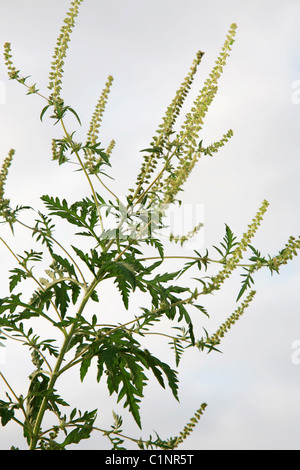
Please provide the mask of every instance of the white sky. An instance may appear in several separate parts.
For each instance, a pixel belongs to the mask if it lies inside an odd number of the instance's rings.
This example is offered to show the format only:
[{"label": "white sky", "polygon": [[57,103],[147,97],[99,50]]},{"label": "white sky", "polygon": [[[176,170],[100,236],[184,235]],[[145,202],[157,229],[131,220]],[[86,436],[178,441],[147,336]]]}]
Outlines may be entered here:
[{"label": "white sky", "polygon": [[[297,82],[300,78],[300,6],[298,0],[276,1],[267,0],[251,1],[153,0],[149,2],[137,0],[86,0],[81,8],[65,68],[63,97],[81,116],[83,127],[77,135],[84,135],[95,104],[109,74],[115,76],[102,130],[106,146],[113,137],[117,143],[112,160],[114,181],[111,187],[120,195],[133,185],[140,161],[139,150],[148,146],[166,108],[187,72],[197,51],[205,51],[186,109],[209,73],[220,50],[231,23],[238,23],[236,41],[221,81],[218,94],[208,114],[202,135],[205,145],[217,140],[231,127],[235,135],[214,159],[203,159],[186,185],[185,202],[204,208],[204,230],[202,251],[221,240],[226,222],[238,236],[242,234],[264,198],[269,201],[270,207],[254,243],[263,253],[277,254],[290,236],[300,234],[299,204],[300,200],[299,175],[300,167],[299,152],[300,102]],[[223,354],[187,354],[180,368],[180,406],[173,400],[170,393],[153,384],[146,391],[142,414],[145,438],[155,430],[163,437],[178,434],[203,401],[209,405],[200,423],[183,447],[190,449],[299,449],[300,427],[300,365],[292,362],[293,342],[300,339],[300,290],[299,258],[282,269],[280,276],[261,273],[256,278],[257,297],[245,315],[225,339],[222,345]],[[24,87],[7,79],[2,60],[0,68],[0,156],[4,159],[11,147],[17,150],[6,188],[7,194],[13,202],[38,206],[41,194],[60,194],[74,199],[89,190],[79,173],[72,173],[69,166],[59,168],[51,159],[51,139],[61,134],[46,117],[40,124],[39,116],[44,103],[36,96],[26,96]],[[42,93],[46,92],[50,61],[62,21],[70,1],[0,0],[0,43],[11,42],[15,64],[25,76],[30,74]],[[84,388],[74,386],[72,375],[64,383],[74,406],[90,409],[99,407],[99,426],[107,427],[112,423],[109,401],[90,373]],[[204,323],[211,333],[234,309],[237,281],[227,283],[223,292],[206,301],[212,319]],[[23,359],[23,350],[9,348],[3,361],[2,371],[22,394],[22,380],[33,370]],[[0,430],[0,449],[6,449],[23,441],[13,425]],[[7,269],[13,267],[9,253],[1,247],[0,297],[7,295],[6,284]],[[22,239],[10,239],[9,230],[1,226],[1,235],[20,253],[24,248]],[[91,449],[106,445],[106,441],[95,435],[90,442],[83,442],[82,448]],[[129,416],[123,429],[129,434],[141,435]],[[117,310],[117,304],[109,297],[103,300],[103,310]],[[157,341],[151,340],[150,346],[157,347]]]}]

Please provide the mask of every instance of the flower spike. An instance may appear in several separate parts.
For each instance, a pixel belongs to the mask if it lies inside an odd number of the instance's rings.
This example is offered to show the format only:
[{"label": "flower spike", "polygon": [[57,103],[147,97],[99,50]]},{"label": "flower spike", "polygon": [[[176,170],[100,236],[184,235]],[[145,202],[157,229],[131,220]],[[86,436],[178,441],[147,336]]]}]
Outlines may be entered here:
[{"label": "flower spike", "polygon": [[60,97],[64,63],[68,46],[70,39],[70,35],[75,24],[75,19],[77,16],[79,11],[79,7],[83,0],[74,0],[71,4],[71,6],[64,21],[64,24],[61,28],[61,32],[57,40],[56,46],[54,51],[53,60],[51,64],[51,70],[49,76],[49,83],[48,87],[52,92],[52,99],[58,101]]}]

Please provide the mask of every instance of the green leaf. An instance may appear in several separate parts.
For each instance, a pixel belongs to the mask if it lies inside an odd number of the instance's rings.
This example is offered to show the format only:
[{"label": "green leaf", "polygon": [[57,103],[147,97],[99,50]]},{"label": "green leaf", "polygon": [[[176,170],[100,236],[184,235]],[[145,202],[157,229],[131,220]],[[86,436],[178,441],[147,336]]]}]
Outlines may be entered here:
[{"label": "green leaf", "polygon": [[9,408],[11,407],[11,403],[3,402],[5,401],[0,400],[0,412],[1,422],[2,426],[5,426],[14,416],[14,412],[13,408]]},{"label": "green leaf", "polygon": [[77,412],[77,410],[75,407],[70,414],[70,421],[72,421],[75,416]]},{"label": "green leaf", "polygon": [[143,389],[149,379],[145,374],[145,368],[152,371],[161,386],[165,389],[163,375],[165,375],[175,398],[178,400],[177,385],[178,380],[175,372],[169,366],[152,355],[148,350],[144,350],[140,348],[140,344],[135,340],[129,332],[119,329],[110,334],[109,336],[102,338],[99,343],[99,347],[93,344],[94,350],[94,354],[98,356],[98,369],[97,380],[99,381],[103,374],[104,370],[104,366],[106,366],[107,383],[109,394],[118,393],[118,402],[125,398],[124,407],[128,407],[138,425],[141,426],[141,421],[139,413],[139,404],[143,395]]},{"label": "green leaf", "polygon": [[149,147],[151,148],[147,148],[140,150],[140,152],[144,152],[155,153],[162,154],[163,152],[161,148],[157,147]]},{"label": "green leaf", "polygon": [[41,122],[43,119],[43,117],[45,113],[49,108],[50,106],[51,108],[52,104],[49,104],[45,106],[42,111],[40,117]]},{"label": "green leaf", "polygon": [[17,268],[13,268],[15,269],[10,270],[10,272],[14,273],[13,275],[9,277],[10,280],[9,287],[11,293],[16,286],[16,285],[24,279],[25,279],[31,276],[24,270]]},{"label": "green leaf", "polygon": [[172,273],[168,273],[160,274],[156,275],[152,282],[155,284],[156,283],[167,282],[171,280],[172,280],[177,277],[180,272],[181,271],[177,271]]},{"label": "green leaf", "polygon": [[179,400],[178,395],[178,381],[176,371],[172,370],[169,365],[161,361],[157,358],[152,355],[148,350],[145,350],[143,356],[144,360],[147,365],[151,369],[161,386],[165,389],[163,378],[160,369],[163,371],[167,378],[169,386],[176,400]]},{"label": "green leaf", "polygon": [[225,224],[225,232],[226,232],[222,242],[220,244],[222,248],[219,248],[215,246],[213,246],[225,260],[228,255],[232,254],[233,250],[238,244],[236,241],[237,238],[233,235],[233,233],[227,224]]},{"label": "green leaf", "polygon": [[[76,202],[69,206],[66,200],[64,198],[61,202],[58,197],[54,198],[47,195],[45,195],[40,198],[45,204],[50,212],[50,215],[55,215],[63,219],[65,219],[71,224],[78,226],[78,227],[87,229],[91,236],[92,236],[100,243],[99,239],[94,231],[95,226],[98,221],[98,214],[96,209],[95,202],[88,198]],[[87,235],[86,231],[84,234]]]},{"label": "green leaf", "polygon": [[99,167],[104,163],[110,166],[111,166],[109,159],[111,157],[106,153],[104,148],[97,148],[102,144],[98,143],[92,144],[89,140],[83,148],[86,154],[87,152],[88,151],[94,153],[101,157],[101,159],[95,166],[94,170],[99,170]]},{"label": "green leaf", "polygon": [[91,357],[84,357],[81,363],[80,372],[80,378],[81,382],[83,381],[86,375],[91,363]]},{"label": "green leaf", "polygon": [[129,295],[131,290],[135,291],[136,285],[136,279],[135,272],[133,266],[126,262],[110,262],[105,267],[105,271],[108,271],[108,275],[105,277],[114,277],[117,285],[121,293],[122,298],[125,308],[128,309],[129,305]]},{"label": "green leaf", "polygon": [[94,264],[87,253],[83,253],[83,251],[76,247],[72,245],[71,246],[72,248],[75,252],[80,258],[87,266],[94,275],[95,273]]},{"label": "green leaf", "polygon": [[143,396],[141,391],[137,390],[132,383],[131,376],[129,372],[121,365],[119,371],[123,385],[120,392],[118,396],[118,403],[126,395],[126,399],[124,407],[128,407],[140,429],[141,429],[141,418],[139,412],[139,407],[138,403],[141,401],[135,396]]},{"label": "green leaf", "polygon": [[[37,417],[39,412],[42,401],[44,396],[43,392],[47,392],[47,388],[50,378],[38,372],[33,373],[31,377],[30,376],[31,380],[26,401],[27,403],[26,411],[27,417],[31,426],[34,426]],[[24,436],[27,440],[28,444],[30,441],[30,436],[28,430],[24,426],[23,432]]]},{"label": "green leaf", "polygon": [[81,122],[80,119],[78,115],[75,111],[74,109],[69,106],[68,106],[64,108],[64,111],[68,111],[67,110],[73,113],[78,121],[81,126]]},{"label": "green leaf", "polygon": [[190,321],[189,326],[189,331],[191,342],[194,347],[195,344],[195,339],[193,329],[193,325]]},{"label": "green leaf", "polygon": [[53,288],[55,295],[55,304],[59,309],[63,319],[65,315],[66,314],[70,299],[67,291],[71,289],[70,285],[69,287],[66,282],[63,281],[59,283],[54,285]]},{"label": "green leaf", "polygon": [[55,261],[62,267],[63,267],[70,277],[75,277],[77,280],[76,272],[73,264],[70,263],[68,259],[62,257],[52,252],[52,256]]},{"label": "green leaf", "polygon": [[169,343],[172,349],[174,349],[175,355],[175,359],[176,367],[178,367],[181,358],[183,353],[184,349],[181,344],[180,339],[172,339],[174,340],[170,343]]},{"label": "green leaf", "polygon": [[144,240],[146,244],[150,244],[150,245],[155,247],[158,251],[161,258],[163,259],[164,257],[164,247],[162,243],[157,239],[151,238],[149,239],[147,238]]},{"label": "green leaf", "polygon": [[89,438],[93,429],[92,424],[88,424],[90,425],[85,425],[82,427],[78,427],[72,430],[67,436],[62,445],[64,447],[71,444],[78,444],[81,440]]},{"label": "green leaf", "polygon": [[[0,299],[0,314],[4,313],[7,309],[8,311],[9,309],[10,313],[14,313],[17,307],[23,304],[22,303],[20,300],[21,293],[17,294],[18,295],[13,294],[9,297],[4,298]],[[4,319],[1,320],[4,321]]]},{"label": "green leaf", "polygon": [[246,274],[241,274],[241,275],[244,279],[242,282],[242,286],[240,290],[236,299],[236,302],[241,298],[244,293],[251,285],[252,284],[254,284],[254,281],[251,275],[253,272],[253,270],[252,269],[242,268],[248,273]]}]

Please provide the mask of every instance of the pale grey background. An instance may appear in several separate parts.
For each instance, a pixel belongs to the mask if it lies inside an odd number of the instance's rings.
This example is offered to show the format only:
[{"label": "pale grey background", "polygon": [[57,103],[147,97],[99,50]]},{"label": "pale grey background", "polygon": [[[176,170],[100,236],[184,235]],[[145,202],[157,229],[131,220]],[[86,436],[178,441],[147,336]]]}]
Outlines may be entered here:
[{"label": "pale grey background", "polygon": [[[225,221],[238,236],[242,234],[264,198],[271,204],[255,242],[256,247],[273,255],[283,247],[289,236],[300,234],[299,144],[300,116],[299,89],[300,71],[300,6],[297,0],[278,1],[262,0],[245,1],[159,0],[88,0],[82,5],[66,63],[63,94],[67,103],[74,107],[82,118],[83,128],[78,133],[78,140],[86,132],[92,110],[109,73],[115,78],[103,126],[104,144],[115,138],[117,142],[112,161],[115,180],[111,187],[121,195],[133,184],[139,167],[140,149],[148,145],[166,108],[190,66],[197,49],[205,52],[186,110],[212,67],[232,21],[238,24],[236,41],[220,84],[219,93],[207,117],[203,133],[204,144],[217,140],[231,127],[235,135],[214,159],[202,159],[186,187],[185,202],[204,207],[203,249],[221,241]],[[283,268],[280,276],[260,272],[256,279],[258,295],[245,316],[227,336],[222,346],[223,355],[188,353],[180,368],[181,385],[179,406],[168,391],[162,391],[155,383],[146,390],[142,411],[145,438],[156,429],[163,438],[177,434],[203,401],[208,402],[208,407],[201,422],[182,448],[193,449],[299,449],[300,427],[300,365],[292,361],[293,342],[300,339],[299,282],[299,258]],[[72,174],[69,167],[59,169],[51,160],[51,137],[61,135],[48,119],[41,125],[39,115],[44,103],[36,96],[26,96],[22,86],[6,79],[6,72],[1,60],[0,153],[3,160],[12,146],[17,151],[6,189],[13,202],[39,206],[39,196],[46,193],[74,197],[86,193],[88,188],[79,173]],[[0,43],[11,42],[16,66],[46,93],[49,65],[62,20],[69,5],[68,1],[0,0]],[[58,387],[65,388],[70,405],[87,409],[99,408],[99,426],[108,427],[112,421],[110,401],[117,412],[122,411],[89,374],[82,389],[71,373]],[[22,384],[33,368],[25,359],[24,348],[13,345],[1,357],[1,369],[18,393],[23,393]],[[239,278],[227,283],[224,293],[217,294],[205,302],[212,319],[203,323],[212,334],[223,319],[233,311]],[[22,446],[22,437],[13,424],[0,430],[0,449],[8,449],[12,444]],[[7,295],[7,270],[15,264],[3,245],[0,249],[1,264],[0,295]],[[17,252],[30,247],[30,239],[19,230],[11,241],[9,230],[1,226],[1,234]],[[117,312],[118,304],[113,293],[102,300],[101,311]],[[105,448],[109,444],[96,434],[91,440],[80,445],[85,449]],[[124,433],[141,435],[131,418],[125,413]],[[151,339],[149,348],[160,347],[157,340]],[[5,387],[0,383],[1,399]]]}]

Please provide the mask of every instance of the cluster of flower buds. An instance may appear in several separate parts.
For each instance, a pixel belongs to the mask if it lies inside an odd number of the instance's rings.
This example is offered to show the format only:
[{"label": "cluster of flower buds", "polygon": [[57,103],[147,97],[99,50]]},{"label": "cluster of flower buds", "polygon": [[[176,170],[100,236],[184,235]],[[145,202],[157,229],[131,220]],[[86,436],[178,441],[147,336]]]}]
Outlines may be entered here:
[{"label": "cluster of flower buds", "polygon": [[249,294],[245,300],[235,311],[219,328],[207,341],[208,342],[215,346],[219,344],[220,344],[221,340],[228,331],[236,322],[243,314],[250,303],[253,299],[256,293],[256,291],[252,290]]},{"label": "cluster of flower buds", "polygon": [[58,37],[51,65],[51,70],[49,76],[49,83],[48,87],[52,92],[52,97],[55,102],[60,96],[63,72],[64,63],[68,46],[70,39],[70,34],[72,30],[75,25],[75,18],[77,17],[79,10],[79,6],[83,0],[74,0],[71,4],[71,6],[64,21],[64,24],[61,29],[59,37]]},{"label": "cluster of flower buds", "polygon": [[9,152],[8,157],[5,158],[1,169],[0,176],[0,215],[6,219],[10,212],[10,200],[5,198],[4,197],[4,188],[6,181],[8,173],[9,168],[11,165],[12,159],[14,155],[15,152],[12,148]]}]

